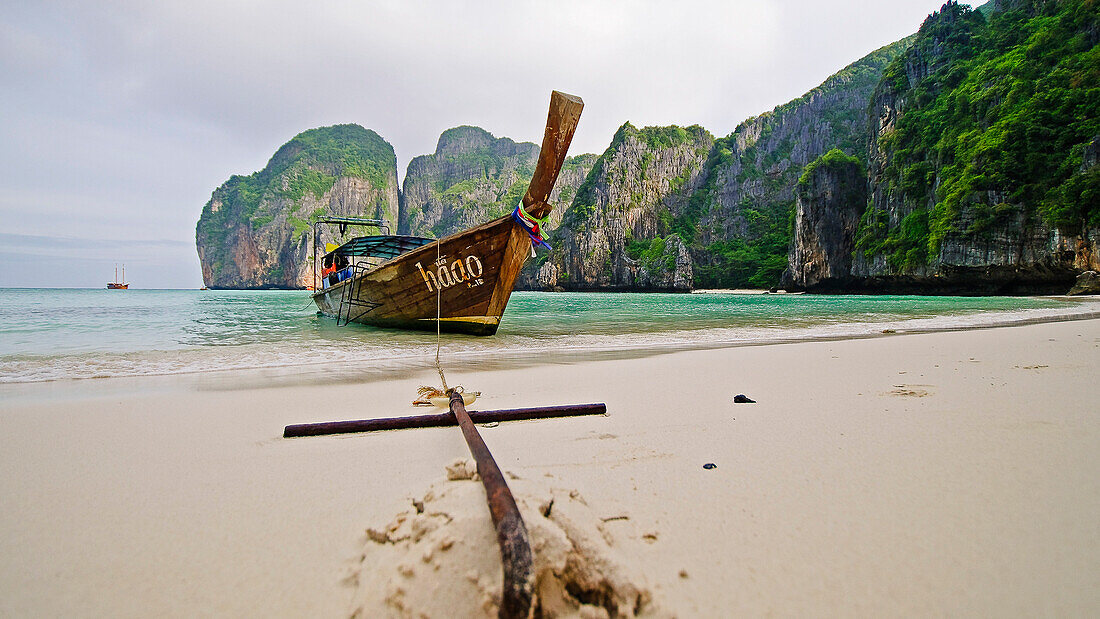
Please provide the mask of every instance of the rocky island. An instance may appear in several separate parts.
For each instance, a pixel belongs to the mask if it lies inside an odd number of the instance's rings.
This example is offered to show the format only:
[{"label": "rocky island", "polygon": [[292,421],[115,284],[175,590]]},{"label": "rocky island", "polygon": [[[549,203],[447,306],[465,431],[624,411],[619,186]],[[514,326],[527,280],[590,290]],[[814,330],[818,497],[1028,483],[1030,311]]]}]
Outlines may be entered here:
[{"label": "rocky island", "polygon": [[[261,289],[268,288],[301,289],[312,283],[312,238],[310,232],[312,220],[323,214],[379,218],[395,222],[399,211],[396,157],[392,146],[374,132],[357,125],[339,125],[306,131],[295,137],[277,151],[264,169],[249,176],[233,176],[215,191],[204,208],[196,228],[196,242],[205,286],[212,289]],[[320,242],[332,241],[329,230]]]}]

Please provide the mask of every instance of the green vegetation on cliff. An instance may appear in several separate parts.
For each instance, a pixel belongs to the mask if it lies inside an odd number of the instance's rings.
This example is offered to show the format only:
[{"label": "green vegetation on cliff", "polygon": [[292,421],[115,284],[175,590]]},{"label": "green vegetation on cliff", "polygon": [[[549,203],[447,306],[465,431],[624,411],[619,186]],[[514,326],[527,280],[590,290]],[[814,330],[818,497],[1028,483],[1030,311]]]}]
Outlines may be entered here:
[{"label": "green vegetation on cliff", "polygon": [[[787,264],[788,250],[793,237],[794,190],[805,169],[820,153],[812,150],[815,143],[837,151],[835,156],[849,153],[865,159],[868,130],[866,119],[866,104],[885,67],[909,46],[913,36],[878,49],[841,70],[801,97],[740,124],[729,136],[717,139],[705,165],[705,181],[671,225],[692,250],[696,287],[738,288],[743,287],[769,288],[776,285]],[[744,222],[734,235],[720,229],[723,221],[734,218]]]},{"label": "green vegetation on cliff", "polygon": [[497,138],[481,127],[461,126],[445,130],[440,136],[435,153],[415,157],[409,164],[404,184],[401,213],[398,229],[403,233],[442,236],[511,212],[522,197],[533,174],[539,146],[526,142],[517,143],[508,138]]},{"label": "green vegetation on cliff", "polygon": [[265,168],[248,176],[234,175],[215,192],[223,206],[215,213],[205,208],[199,224],[215,225],[226,220],[237,221],[249,220],[256,226],[266,225],[274,218],[272,213],[256,213],[262,202],[282,199],[297,201],[307,194],[320,198],[330,189],[338,176],[364,177],[376,188],[384,187],[396,164],[396,159],[392,146],[374,132],[358,125],[348,124],[309,130],[296,136],[276,152]]},{"label": "green vegetation on cliff", "polygon": [[[702,288],[769,288],[775,285],[786,266],[788,247],[793,234],[790,224],[794,205],[793,200],[783,199],[764,201],[743,197],[735,210],[736,215],[745,221],[745,233],[727,238],[713,238],[709,243],[701,244],[699,226],[703,218],[718,208],[715,196],[715,185],[721,171],[732,166],[737,138],[735,134],[716,140],[704,166],[707,171],[706,182],[692,194],[682,212],[672,220],[671,229],[683,239],[693,251],[694,265],[694,286]],[[755,162],[749,162],[754,173],[760,169]]]},{"label": "green vegetation on cliff", "polygon": [[[654,151],[679,147],[690,142],[699,142],[710,136],[706,129],[698,125],[683,127],[673,125],[663,127],[649,126],[639,129],[628,121],[618,128],[607,148],[596,160],[585,179],[577,189],[570,208],[565,213],[563,223],[571,227],[583,226],[587,220],[596,214],[600,200],[596,195],[597,190],[606,190],[612,184],[625,182],[625,170],[611,171],[606,168],[622,150],[627,139],[632,138],[645,145],[649,152],[642,153],[640,164],[640,170],[643,181],[650,172],[649,166],[654,162]],[[678,192],[692,170],[685,169],[684,175],[669,180],[669,192]],[[665,224],[660,228],[663,234],[674,232],[671,215],[665,212]],[[620,204],[619,208],[627,206]]]},{"label": "green vegetation on cliff", "polygon": [[853,156],[849,156],[839,149],[835,148],[813,161],[804,168],[803,172],[798,181],[800,190],[804,190],[809,186],[813,174],[820,168],[834,168],[838,169],[846,165],[855,165],[859,172],[859,176],[864,177],[866,175],[864,163],[860,158]]},{"label": "green vegetation on cliff", "polygon": [[704,288],[769,288],[775,286],[787,265],[787,253],[790,240],[793,236],[793,230],[788,217],[788,224],[784,227],[774,218],[770,218],[754,210],[749,215],[752,219],[749,232],[757,234],[753,239],[735,238],[724,241],[717,241],[707,246],[706,250],[712,257],[711,263],[697,265],[694,270],[696,287]]},{"label": "green vegetation on cliff", "polygon": [[681,145],[691,140],[694,133],[702,129],[700,126],[696,125],[686,128],[673,125],[672,126],[658,127],[651,126],[645,127],[639,132],[642,137],[651,149],[656,149],[669,148]]},{"label": "green vegetation on cliff", "polygon": [[[1100,168],[1081,171],[1085,145],[1100,133],[1100,5],[1097,0],[1016,0],[987,19],[979,12],[950,2],[925,22],[912,49],[887,68],[881,89],[906,102],[893,131],[880,136],[879,146],[890,159],[884,173],[888,191],[912,207],[899,226],[888,230],[884,213],[866,212],[857,247],[869,256],[882,253],[893,267],[904,270],[922,266],[935,257],[947,235],[977,236],[1013,216],[1040,216],[1051,225],[1074,234],[1086,226],[1100,226]],[[928,75],[913,75],[913,66],[928,66]]]},{"label": "green vegetation on cliff", "polygon": [[639,262],[645,268],[653,272],[661,271],[672,272],[675,267],[675,256],[665,251],[668,245],[668,239],[659,237],[653,239],[635,240],[630,238],[625,248],[626,254],[632,259]]},{"label": "green vegetation on cliff", "polygon": [[368,203],[354,204],[362,195],[363,183],[339,186],[349,194],[340,200],[346,214],[376,217],[381,213],[396,211],[396,159],[392,146],[374,132],[357,125],[349,124],[313,129],[301,133],[279,148],[262,170],[249,175],[234,175],[218,188],[204,208],[196,227],[196,236],[206,284],[215,288],[300,287],[301,257],[297,251],[313,220],[327,212],[326,195],[333,191],[338,179],[347,178],[366,180]]}]

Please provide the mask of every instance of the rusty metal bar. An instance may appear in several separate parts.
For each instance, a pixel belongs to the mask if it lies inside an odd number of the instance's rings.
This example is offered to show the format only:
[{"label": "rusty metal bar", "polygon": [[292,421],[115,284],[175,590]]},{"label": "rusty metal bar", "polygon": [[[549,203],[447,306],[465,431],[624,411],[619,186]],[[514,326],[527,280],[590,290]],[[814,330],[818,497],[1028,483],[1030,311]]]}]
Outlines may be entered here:
[{"label": "rusty metal bar", "polygon": [[[416,428],[457,426],[455,415],[450,412],[442,413],[403,417],[287,425],[284,430],[284,437],[297,437]],[[606,414],[606,406],[602,403],[592,404],[506,409],[486,411],[468,411],[468,415],[474,423],[483,423]]]},{"label": "rusty metal bar", "polygon": [[504,619],[527,618],[533,598],[534,586],[533,561],[527,531],[514,499],[501,472],[467,412],[460,393],[451,392],[450,409],[456,418],[477,465],[477,470],[486,492],[491,518],[496,529],[503,567],[503,583],[502,598],[498,616]]}]

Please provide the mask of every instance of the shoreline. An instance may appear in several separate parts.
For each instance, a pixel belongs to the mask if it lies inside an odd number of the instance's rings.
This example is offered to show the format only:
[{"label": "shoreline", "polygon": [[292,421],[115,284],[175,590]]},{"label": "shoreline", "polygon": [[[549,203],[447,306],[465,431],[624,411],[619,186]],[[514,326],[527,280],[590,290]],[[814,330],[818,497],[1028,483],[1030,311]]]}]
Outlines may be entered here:
[{"label": "shoreline", "polygon": [[[480,430],[502,469],[517,476],[516,488],[543,480],[580,495],[624,565],[634,566],[629,583],[651,595],[652,608],[683,616],[735,614],[872,614],[1089,615],[1099,612],[1100,534],[1100,421],[1090,403],[1100,354],[1100,319],[1085,319],[984,329],[681,351],[639,357],[466,370],[447,364],[448,382],[484,392],[476,410],[606,401],[606,417],[504,423]],[[448,489],[443,468],[469,455],[457,429],[447,428],[282,440],[282,426],[295,423],[414,414],[415,387],[439,380],[427,368],[385,378],[316,384],[251,384],[236,375],[217,381],[115,379],[132,390],[101,387],[113,381],[6,385],[2,392],[24,392],[0,404],[0,488],[11,506],[0,514],[0,614],[141,616],[210,614],[346,616],[354,612],[396,614],[387,585],[411,592],[416,581],[440,589],[430,615],[477,606],[481,594],[456,567],[433,572],[430,563],[398,554],[393,566],[381,560],[363,531],[385,526],[431,489]],[[489,554],[457,545],[452,554],[492,575],[495,547]],[[481,498],[440,491],[472,516],[489,525]],[[732,404],[740,392],[758,404]]]},{"label": "shoreline", "polygon": [[[623,334],[620,344],[602,343],[574,346],[562,346],[532,351],[513,342],[509,348],[475,350],[454,348],[463,346],[463,339],[444,339],[444,367],[464,364],[479,370],[494,370],[517,366],[528,367],[554,363],[638,358],[684,351],[766,346],[804,342],[822,342],[904,335],[977,330],[1100,318],[1100,297],[1037,296],[1035,297],[1066,303],[1068,311],[1049,309],[1018,310],[1014,312],[993,310],[961,315],[967,323],[924,326],[928,322],[946,321],[948,316],[906,318],[890,321],[841,323],[840,327],[863,328],[860,332],[821,333],[832,325],[815,325],[798,334],[798,327],[764,327],[765,336],[748,339],[734,330],[732,339],[721,329],[684,329],[653,333],[642,332]],[[74,385],[87,381],[137,380],[223,383],[239,375],[253,388],[268,380],[274,386],[314,381],[332,383],[366,380],[386,380],[397,375],[434,368],[434,341],[431,352],[392,358],[340,358],[336,368],[330,360],[230,367],[223,369],[202,368],[140,373],[17,380],[0,379],[0,396],[18,397],[22,386],[35,384]],[[689,337],[698,334],[716,336],[709,340]],[[158,351],[183,353],[193,351]],[[506,333],[502,337],[515,337]]]}]

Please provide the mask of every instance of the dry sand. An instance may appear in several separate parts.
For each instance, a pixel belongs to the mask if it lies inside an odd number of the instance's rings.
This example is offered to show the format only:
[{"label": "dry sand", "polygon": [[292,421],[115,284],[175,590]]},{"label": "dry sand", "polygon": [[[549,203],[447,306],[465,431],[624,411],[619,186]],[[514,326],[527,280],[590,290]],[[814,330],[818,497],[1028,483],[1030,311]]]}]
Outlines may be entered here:
[{"label": "dry sand", "polygon": [[[670,353],[646,357],[466,373],[449,366],[449,380],[485,392],[476,409],[606,401],[608,416],[511,423],[480,430],[513,484],[541,555],[547,611],[599,617],[606,606],[650,616],[823,615],[1097,616],[1100,612],[1100,319],[995,329]],[[0,387],[0,616],[373,616],[423,612],[433,617],[475,614],[493,610],[496,553],[479,483],[446,479],[445,468],[469,454],[457,428],[282,440],[281,429],[288,423],[410,414],[416,386],[433,380],[427,371],[380,382],[266,386],[252,375],[222,374],[193,378],[117,379]],[[616,603],[590,595],[583,609],[566,589],[586,579],[605,582]],[[733,404],[739,392],[758,403]]]}]

